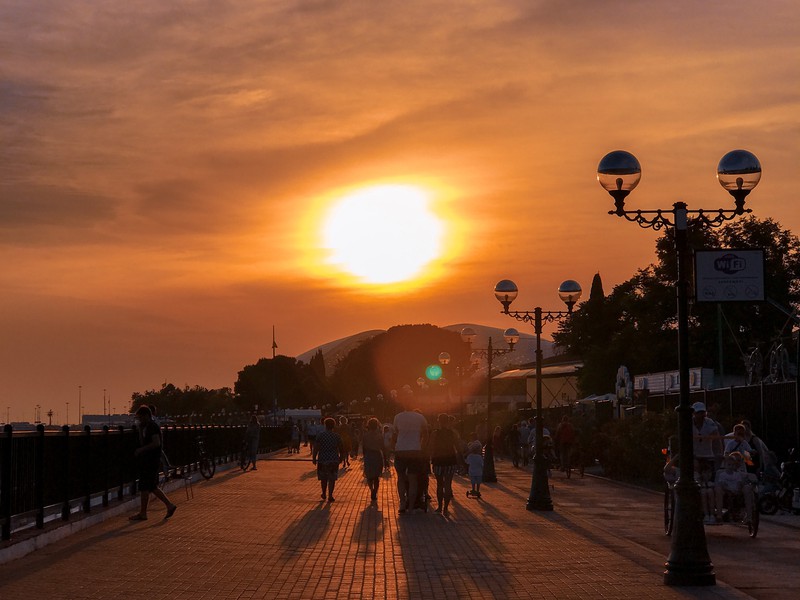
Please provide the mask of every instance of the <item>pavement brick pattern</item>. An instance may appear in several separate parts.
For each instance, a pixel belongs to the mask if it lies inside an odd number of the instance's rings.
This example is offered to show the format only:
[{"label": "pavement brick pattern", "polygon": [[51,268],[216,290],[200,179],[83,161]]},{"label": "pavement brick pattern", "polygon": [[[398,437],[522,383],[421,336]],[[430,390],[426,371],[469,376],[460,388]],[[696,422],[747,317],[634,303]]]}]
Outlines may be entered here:
[{"label": "pavement brick pattern", "polygon": [[398,516],[394,473],[384,473],[377,504],[371,504],[359,461],[339,476],[334,503],[322,502],[315,472],[304,447],[299,455],[278,454],[260,462],[257,472],[226,471],[194,486],[194,497],[187,501],[181,490],[170,493],[179,508],[171,520],[163,521],[164,507],[154,499],[148,522],[130,523],[125,516],[115,517],[0,567],[0,600],[34,598],[79,600],[117,598],[129,600],[200,600],[381,598],[386,599],[529,599],[743,598],[731,588],[669,588],[662,584],[661,565],[635,545],[576,521],[562,518],[558,513],[526,512],[524,490],[531,475],[498,462],[498,484],[484,486],[482,500],[466,499],[467,479],[456,476],[450,518],[431,512]]}]

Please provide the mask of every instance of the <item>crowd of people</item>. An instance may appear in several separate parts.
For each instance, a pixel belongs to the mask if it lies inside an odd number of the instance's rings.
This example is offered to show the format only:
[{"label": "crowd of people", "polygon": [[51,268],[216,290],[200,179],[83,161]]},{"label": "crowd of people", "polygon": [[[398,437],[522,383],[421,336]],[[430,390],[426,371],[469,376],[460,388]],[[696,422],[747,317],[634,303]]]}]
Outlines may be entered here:
[{"label": "crowd of people", "polygon": [[[536,449],[537,428],[536,417],[532,417],[517,423],[513,423],[504,439],[500,427],[495,429],[493,444],[495,448],[503,448],[511,458],[513,466],[518,468],[527,466]],[[563,415],[553,435],[546,426],[542,425],[542,451],[550,464],[558,464],[561,470],[569,473],[572,467],[572,461],[577,441],[577,433],[568,415]]]},{"label": "crowd of people", "polygon": [[[381,476],[394,467],[400,515],[427,509],[427,501],[435,501],[435,512],[448,516],[453,495],[452,482],[456,472],[469,477],[471,488],[466,495],[480,499],[486,443],[490,441],[494,446],[496,455],[503,455],[507,450],[515,467],[527,466],[536,444],[536,418],[514,424],[504,431],[498,426],[488,439],[485,422],[463,439],[456,427],[456,417],[441,413],[432,424],[413,405],[413,391],[406,385],[400,392],[400,401],[406,408],[395,415],[391,424],[383,424],[374,417],[363,423],[349,422],[347,417],[328,417],[319,424],[311,422],[303,428],[320,483],[322,499],[333,503],[335,484],[341,470],[350,468],[360,449],[363,453],[363,469],[372,502],[377,501]],[[562,468],[569,469],[576,434],[569,417],[564,415],[552,437],[547,427],[543,429],[546,451],[559,458]],[[435,491],[430,494],[431,480]]]}]

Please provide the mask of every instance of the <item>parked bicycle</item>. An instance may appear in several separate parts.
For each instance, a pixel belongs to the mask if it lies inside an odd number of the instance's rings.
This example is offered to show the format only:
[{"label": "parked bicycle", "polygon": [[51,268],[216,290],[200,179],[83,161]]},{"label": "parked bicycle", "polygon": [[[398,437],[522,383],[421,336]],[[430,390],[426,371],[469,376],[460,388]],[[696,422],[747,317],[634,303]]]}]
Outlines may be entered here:
[{"label": "parked bicycle", "polygon": [[800,463],[795,458],[795,449],[790,449],[789,454],[789,459],[781,463],[780,475],[764,472],[762,479],[762,492],[758,505],[761,513],[768,515],[776,514],[780,510],[800,515],[800,510],[795,507],[794,498],[794,490],[800,487]]},{"label": "parked bicycle", "polygon": [[211,479],[214,475],[216,466],[213,458],[210,453],[206,450],[203,436],[197,436],[196,439],[197,454],[199,469],[202,476],[206,479]]}]

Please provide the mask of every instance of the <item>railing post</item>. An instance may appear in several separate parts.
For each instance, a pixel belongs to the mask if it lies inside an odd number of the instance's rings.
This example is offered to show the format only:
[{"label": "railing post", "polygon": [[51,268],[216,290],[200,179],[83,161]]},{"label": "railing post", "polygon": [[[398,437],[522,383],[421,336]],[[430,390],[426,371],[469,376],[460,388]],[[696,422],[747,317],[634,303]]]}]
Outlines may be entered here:
[{"label": "railing post", "polygon": [[44,438],[45,430],[44,425],[40,423],[36,426],[37,434],[35,444],[34,469],[34,501],[36,513],[36,528],[41,530],[44,526]]},{"label": "railing post", "polygon": [[91,485],[90,481],[91,467],[91,427],[87,424],[84,428],[84,434],[82,458],[80,462],[81,478],[83,485],[83,503],[82,508],[84,513],[87,514],[91,512]]},{"label": "railing post", "polygon": [[65,521],[69,520],[70,516],[70,444],[69,435],[70,431],[68,425],[62,425],[62,445],[61,460],[62,464],[61,469],[61,488],[63,501],[62,504],[61,519]]},{"label": "railing post", "polygon": [[[193,449],[193,457],[195,457],[194,466],[194,471],[199,471],[199,455],[197,451],[197,445],[195,442],[195,446]],[[204,425],[195,425],[195,436],[204,436]]]},{"label": "railing post", "polygon": [[118,437],[116,458],[118,478],[118,486],[117,497],[118,501],[122,501],[124,498],[124,486],[125,482],[124,475],[125,471],[124,454],[125,449],[124,436],[124,427],[120,424],[118,427]]},{"label": "railing post", "polygon": [[110,459],[109,454],[110,450],[109,437],[109,429],[108,425],[103,425],[103,440],[102,444],[103,462],[103,485],[102,506],[107,507],[109,503],[109,492],[110,470]]},{"label": "railing post", "polygon": [[[133,466],[133,470],[130,488],[130,492],[131,496],[136,496],[138,491],[137,485],[138,483],[137,474],[138,476],[138,466],[135,457],[131,458],[131,456],[126,452],[125,460],[131,460]],[[136,440],[138,440],[139,434],[139,429],[135,424],[132,429],[134,435]]]},{"label": "railing post", "polygon": [[734,411],[734,402],[733,398],[734,394],[734,387],[732,384],[729,389],[729,416],[730,416],[732,420],[734,415],[733,409]]},{"label": "railing post", "polygon": [[12,440],[13,428],[9,423],[4,426],[4,433],[3,438],[0,442],[2,461],[0,465],[0,519],[2,519],[2,525],[0,537],[4,540],[9,540],[11,536],[11,494],[12,482],[11,471],[13,463],[12,456]]}]

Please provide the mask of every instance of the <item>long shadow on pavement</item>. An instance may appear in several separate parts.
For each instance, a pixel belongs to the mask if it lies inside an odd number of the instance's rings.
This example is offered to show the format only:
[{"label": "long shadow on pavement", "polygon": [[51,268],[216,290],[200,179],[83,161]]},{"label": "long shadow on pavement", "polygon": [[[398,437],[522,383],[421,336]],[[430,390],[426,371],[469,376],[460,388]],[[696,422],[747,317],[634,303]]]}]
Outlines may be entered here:
[{"label": "long shadow on pavement", "polygon": [[[487,518],[485,514],[500,515],[503,522],[507,523],[507,516],[497,509],[486,505],[484,501],[466,501],[460,500],[451,505],[452,518],[448,519],[426,515],[405,515],[398,518],[397,542],[400,548],[407,578],[409,597],[420,597],[430,585],[432,569],[439,585],[447,591],[446,595],[466,598],[489,595],[493,597],[504,597],[514,584],[514,580],[504,561],[498,560],[499,556],[511,555],[512,550],[499,539],[492,527],[492,518]],[[459,487],[457,493],[463,493],[463,488]]]},{"label": "long shadow on pavement", "polygon": [[314,545],[324,538],[330,525],[330,504],[321,502],[309,511],[300,519],[289,526],[281,537],[280,544],[283,550],[281,559],[292,560],[296,555],[314,547]]}]

